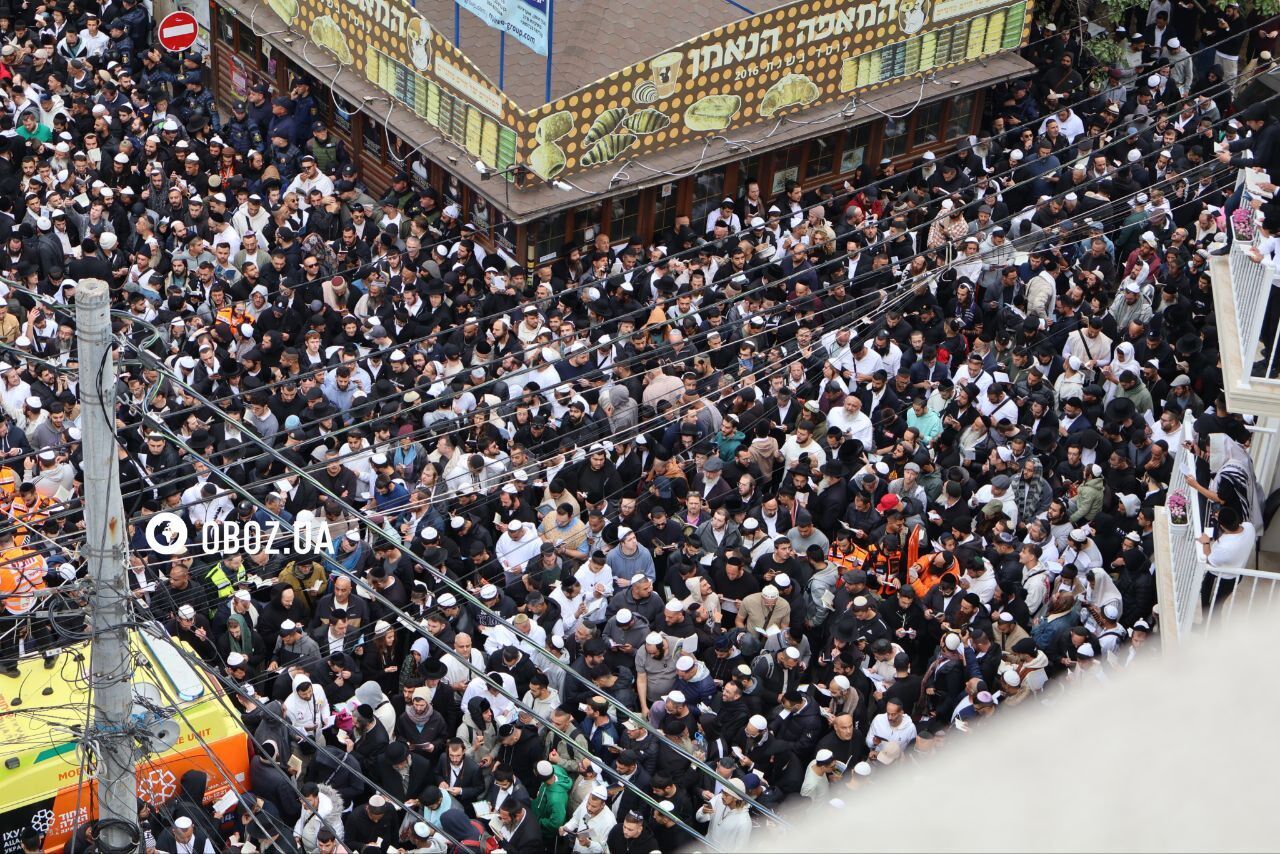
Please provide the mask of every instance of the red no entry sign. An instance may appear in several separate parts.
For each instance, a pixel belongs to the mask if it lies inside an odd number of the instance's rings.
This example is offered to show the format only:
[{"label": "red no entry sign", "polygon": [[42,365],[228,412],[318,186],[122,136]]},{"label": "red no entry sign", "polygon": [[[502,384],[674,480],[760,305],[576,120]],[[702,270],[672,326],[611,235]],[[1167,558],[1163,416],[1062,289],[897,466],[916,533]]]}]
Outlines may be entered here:
[{"label": "red no entry sign", "polygon": [[171,52],[179,52],[187,50],[195,43],[197,36],[197,22],[193,15],[184,11],[176,11],[168,15],[160,22],[158,30],[158,39],[162,47]]}]

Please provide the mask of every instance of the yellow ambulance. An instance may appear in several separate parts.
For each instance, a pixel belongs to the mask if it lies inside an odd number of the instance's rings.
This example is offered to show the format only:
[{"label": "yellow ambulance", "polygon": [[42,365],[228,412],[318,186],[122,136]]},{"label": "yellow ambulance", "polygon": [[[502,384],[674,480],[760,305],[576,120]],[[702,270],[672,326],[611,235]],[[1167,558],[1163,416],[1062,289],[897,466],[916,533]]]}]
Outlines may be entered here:
[{"label": "yellow ambulance", "polygon": [[[42,657],[22,659],[17,677],[0,677],[0,854],[21,851],[21,835],[28,827],[43,835],[47,852],[60,852],[80,823],[97,816],[96,784],[79,740],[89,722],[91,694],[87,682],[91,648],[86,642]],[[208,774],[207,802],[213,802],[230,790],[245,791],[248,786],[248,753],[246,737],[221,687],[188,662],[189,653],[158,633],[131,632],[135,660],[133,721],[146,735],[140,743],[136,771],[138,796],[156,807],[172,798],[185,771],[200,769]]]}]

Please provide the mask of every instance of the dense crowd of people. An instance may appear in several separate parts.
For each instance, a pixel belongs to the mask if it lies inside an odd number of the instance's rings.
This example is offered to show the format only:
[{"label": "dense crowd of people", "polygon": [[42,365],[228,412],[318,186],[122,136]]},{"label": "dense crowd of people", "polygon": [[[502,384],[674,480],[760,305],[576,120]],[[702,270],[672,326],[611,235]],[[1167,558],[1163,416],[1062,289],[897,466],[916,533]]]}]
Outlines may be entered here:
[{"label": "dense crowd of people", "polygon": [[[1239,168],[1280,172],[1280,132],[1257,75],[1269,69],[1280,25],[1238,7],[1155,0],[1097,38],[1120,43],[1113,68],[1099,64],[1079,21],[1042,21],[1024,51],[1036,73],[990,88],[980,136],[912,163],[865,163],[843,188],[790,185],[771,202],[754,181],[707,215],[655,235],[602,235],[528,271],[485,249],[456,205],[404,173],[376,193],[316,112],[307,79],[219,108],[203,56],[160,51],[145,2],[0,6],[0,232],[5,301],[0,301],[0,490],[11,523],[0,532],[3,672],[84,620],[48,604],[83,574],[74,547],[83,528],[75,293],[83,279],[107,280],[116,312],[118,458],[130,529],[129,577],[138,619],[163,626],[238,703],[252,758],[243,794],[215,810],[204,795],[223,782],[192,770],[169,802],[139,805],[148,852],[612,852],[744,849],[759,824],[809,820],[855,804],[859,788],[912,767],[990,718],[1130,664],[1158,626],[1151,525],[1166,498],[1202,502],[1213,595],[1227,596],[1262,527],[1247,419],[1224,404],[1208,263],[1245,223],[1260,231],[1256,259],[1280,255],[1280,212],[1234,187]],[[275,522],[324,532],[332,547],[273,555],[251,543],[205,552],[214,532]],[[177,513],[188,547],[163,555],[145,522],[158,511]],[[100,851],[96,822],[85,822],[65,850]]]}]

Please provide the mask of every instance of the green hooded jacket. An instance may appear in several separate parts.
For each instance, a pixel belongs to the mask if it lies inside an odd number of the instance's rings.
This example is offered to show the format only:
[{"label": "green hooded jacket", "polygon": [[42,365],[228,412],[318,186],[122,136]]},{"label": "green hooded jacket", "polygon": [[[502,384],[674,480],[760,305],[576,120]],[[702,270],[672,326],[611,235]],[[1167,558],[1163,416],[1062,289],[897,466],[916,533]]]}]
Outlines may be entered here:
[{"label": "green hooded jacket", "polygon": [[537,817],[544,838],[554,838],[560,828],[568,818],[567,806],[572,784],[569,774],[562,767],[552,764],[554,777],[543,781],[537,792],[532,805],[533,813]]}]

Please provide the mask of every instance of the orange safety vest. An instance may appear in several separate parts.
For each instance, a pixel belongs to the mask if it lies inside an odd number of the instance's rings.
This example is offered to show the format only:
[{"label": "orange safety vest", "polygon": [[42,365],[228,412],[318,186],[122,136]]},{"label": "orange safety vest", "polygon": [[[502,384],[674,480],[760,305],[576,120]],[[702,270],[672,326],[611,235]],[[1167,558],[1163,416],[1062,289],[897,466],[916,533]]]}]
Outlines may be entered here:
[{"label": "orange safety vest", "polygon": [[915,591],[918,599],[922,599],[941,579],[944,574],[951,573],[958,579],[960,575],[959,561],[953,556],[950,565],[937,574],[933,573],[931,568],[932,554],[921,557],[912,564],[916,571],[917,579],[911,585]]},{"label": "orange safety vest", "polygon": [[836,584],[837,590],[843,586],[843,576],[847,571],[859,569],[863,569],[871,556],[868,550],[855,546],[847,553],[841,555],[833,544],[828,553],[828,561],[838,567],[838,572]]},{"label": "orange safety vest", "polygon": [[216,314],[216,319],[225,322],[234,326],[238,322],[247,322],[252,323],[256,322],[256,316],[245,308],[237,312],[234,305],[228,305],[218,310]]},{"label": "orange safety vest", "polygon": [[6,466],[0,465],[0,509],[6,510],[10,507],[14,497],[17,493],[17,487],[20,479],[13,468]]},{"label": "orange safety vest", "polygon": [[27,524],[38,526],[44,522],[48,516],[47,509],[53,505],[52,499],[42,497],[37,494],[35,500],[30,504],[20,496],[14,498],[10,508],[10,514],[17,524],[14,533],[14,538],[17,545],[23,544],[29,531]]},{"label": "orange safety vest", "polygon": [[46,589],[45,577],[47,567],[44,557],[36,552],[16,546],[0,553],[0,591],[5,597],[5,607],[8,612],[16,615],[29,613],[37,602],[36,592]]},{"label": "orange safety vest", "polygon": [[904,580],[896,575],[902,564],[902,550],[888,551],[882,547],[874,549],[872,563],[872,568],[869,573],[879,585],[877,595],[884,599],[896,595],[899,586],[891,583],[896,577],[900,583]]}]

